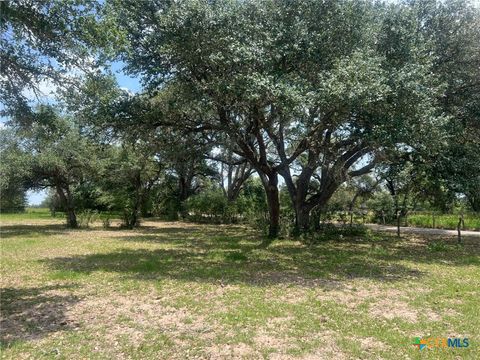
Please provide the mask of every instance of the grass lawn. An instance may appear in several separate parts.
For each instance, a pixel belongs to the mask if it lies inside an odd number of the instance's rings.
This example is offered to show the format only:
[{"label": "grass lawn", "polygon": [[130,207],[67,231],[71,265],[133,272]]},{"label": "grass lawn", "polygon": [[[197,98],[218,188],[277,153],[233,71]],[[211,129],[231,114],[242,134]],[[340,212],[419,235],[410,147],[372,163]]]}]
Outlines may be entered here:
[{"label": "grass lawn", "polygon": [[[477,240],[467,239],[462,247],[457,246],[454,239],[421,238],[412,236],[399,239],[387,234],[372,234],[364,238],[349,238],[327,241],[311,248],[288,240],[275,241],[269,248],[259,247],[261,241],[252,230],[238,226],[217,226],[146,221],[140,229],[129,231],[117,229],[105,230],[99,225],[90,229],[66,230],[61,219],[30,220],[1,216],[1,324],[2,358],[109,359],[265,358],[280,359],[298,358],[311,359],[435,359],[480,358],[480,245]],[[468,337],[470,344],[469,348],[419,350],[413,345],[414,337]]]},{"label": "grass lawn", "polygon": [[14,213],[1,213],[0,218],[2,222],[13,222],[24,223],[28,221],[35,220],[45,220],[49,222],[54,218],[56,219],[64,219],[66,215],[62,212],[57,212],[54,217],[48,208],[26,208],[24,212]]},{"label": "grass lawn", "polygon": [[[64,212],[60,211],[56,212],[54,217],[51,211],[47,208],[36,208],[30,207],[26,208],[24,212],[16,213],[6,213],[0,214],[0,218],[3,222],[7,221],[8,222],[27,223],[33,221],[37,223],[40,221],[45,221],[49,222],[53,219],[63,219],[66,223],[66,216]],[[99,220],[103,219],[108,218],[112,220],[121,218],[121,214],[116,213],[112,212],[103,212],[101,213],[93,213],[93,216],[91,215],[95,220]],[[77,221],[81,224],[84,212],[77,212]]]}]

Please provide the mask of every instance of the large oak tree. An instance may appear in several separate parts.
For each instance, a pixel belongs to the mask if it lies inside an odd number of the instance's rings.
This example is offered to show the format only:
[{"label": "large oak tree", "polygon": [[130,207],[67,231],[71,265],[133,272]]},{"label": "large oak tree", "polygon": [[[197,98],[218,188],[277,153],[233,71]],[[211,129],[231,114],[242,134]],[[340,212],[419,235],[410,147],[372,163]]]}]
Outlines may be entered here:
[{"label": "large oak tree", "polygon": [[141,76],[149,89],[156,91],[174,83],[178,96],[195,100],[205,111],[205,116],[188,119],[198,128],[222,132],[229,141],[232,151],[248,160],[260,177],[265,189],[270,212],[270,236],[276,236],[279,225],[278,176],[283,175],[290,194],[299,227],[307,228],[309,212],[315,207],[324,206],[336,189],[350,177],[365,174],[383,157],[385,148],[402,145],[419,146],[420,136],[432,133],[439,118],[435,105],[438,83],[430,75],[431,66],[420,36],[416,36],[415,23],[407,10],[374,5],[368,2],[305,1],[301,2],[257,1],[185,1],[142,4],[122,0],[112,2],[112,12],[127,41],[120,57],[128,63],[127,70]]}]

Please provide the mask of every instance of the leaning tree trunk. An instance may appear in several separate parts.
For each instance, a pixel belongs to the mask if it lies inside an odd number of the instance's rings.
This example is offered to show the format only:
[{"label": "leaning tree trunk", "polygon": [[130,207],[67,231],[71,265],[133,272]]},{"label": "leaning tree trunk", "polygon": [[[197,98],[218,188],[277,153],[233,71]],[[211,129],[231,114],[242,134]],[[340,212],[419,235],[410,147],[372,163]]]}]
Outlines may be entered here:
[{"label": "leaning tree trunk", "polygon": [[[310,219],[310,215],[313,209],[316,209],[321,212],[325,212],[327,208],[328,203],[331,198],[340,185],[340,182],[336,182],[332,179],[329,179],[326,184],[318,193],[308,200],[303,202],[302,211],[297,216],[299,215],[305,219],[306,223],[303,230],[308,230]],[[302,213],[305,212],[305,214]]]},{"label": "leaning tree trunk", "polygon": [[188,217],[188,211],[186,203],[186,201],[192,194],[191,188],[193,179],[193,176],[180,176],[178,186],[179,184],[179,195],[178,199],[180,207],[180,215],[183,221],[184,220]]},{"label": "leaning tree trunk", "polygon": [[353,198],[352,199],[349,205],[350,222],[350,226],[353,226],[353,211],[355,203],[357,199],[360,195],[359,191],[356,191]]},{"label": "leaning tree trunk", "polygon": [[401,233],[400,226],[401,228],[401,212],[397,210],[396,212],[396,216],[397,232],[397,237],[400,237]]},{"label": "leaning tree trunk", "polygon": [[283,177],[285,181],[295,215],[295,220],[294,235],[296,236],[308,230],[310,219],[310,213],[313,207],[306,203],[306,199],[307,195],[310,178],[312,176],[314,169],[310,167],[304,168],[300,176],[298,177],[296,182],[294,182],[288,167],[284,167],[280,173]]},{"label": "leaning tree trunk", "polygon": [[67,218],[67,226],[71,228],[77,228],[78,224],[75,211],[73,197],[68,187],[64,190],[60,185],[57,185],[56,188],[57,193],[60,198],[65,210]]},{"label": "leaning tree trunk", "polygon": [[75,212],[73,207],[68,207],[66,211],[67,211],[67,217],[68,227],[72,228],[76,228],[78,227],[78,223],[77,221]]}]

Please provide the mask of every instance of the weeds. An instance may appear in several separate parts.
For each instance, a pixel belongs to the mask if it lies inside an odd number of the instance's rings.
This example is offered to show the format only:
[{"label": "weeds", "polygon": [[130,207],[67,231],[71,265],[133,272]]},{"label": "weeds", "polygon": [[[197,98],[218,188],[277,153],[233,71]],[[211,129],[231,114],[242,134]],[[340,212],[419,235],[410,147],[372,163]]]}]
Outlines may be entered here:
[{"label": "weeds", "polygon": [[427,248],[429,251],[434,252],[444,252],[448,250],[448,247],[446,243],[439,241],[434,241],[436,242],[432,242],[428,243]]}]

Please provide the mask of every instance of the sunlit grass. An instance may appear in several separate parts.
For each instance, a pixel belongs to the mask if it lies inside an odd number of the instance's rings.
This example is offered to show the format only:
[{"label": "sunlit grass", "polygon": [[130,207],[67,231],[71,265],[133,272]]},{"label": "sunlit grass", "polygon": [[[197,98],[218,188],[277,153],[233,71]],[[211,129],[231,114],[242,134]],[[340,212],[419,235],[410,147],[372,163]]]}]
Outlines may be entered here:
[{"label": "sunlit grass", "polygon": [[[62,211],[57,211],[53,212],[47,208],[40,208],[28,207],[24,212],[12,213],[0,213],[0,222],[6,224],[21,224],[25,225],[40,224],[62,224],[66,225],[66,214]],[[112,223],[119,223],[121,218],[120,214],[113,212],[101,212],[88,210],[86,211],[77,211],[77,221],[80,228],[87,228],[94,224],[98,225],[103,224],[107,218],[109,221],[109,225]]]},{"label": "sunlit grass", "polygon": [[63,212],[57,212],[54,214],[47,208],[27,208],[24,212],[10,213],[0,213],[0,221],[12,221],[35,220],[50,220],[53,218],[63,219],[65,216]]}]

